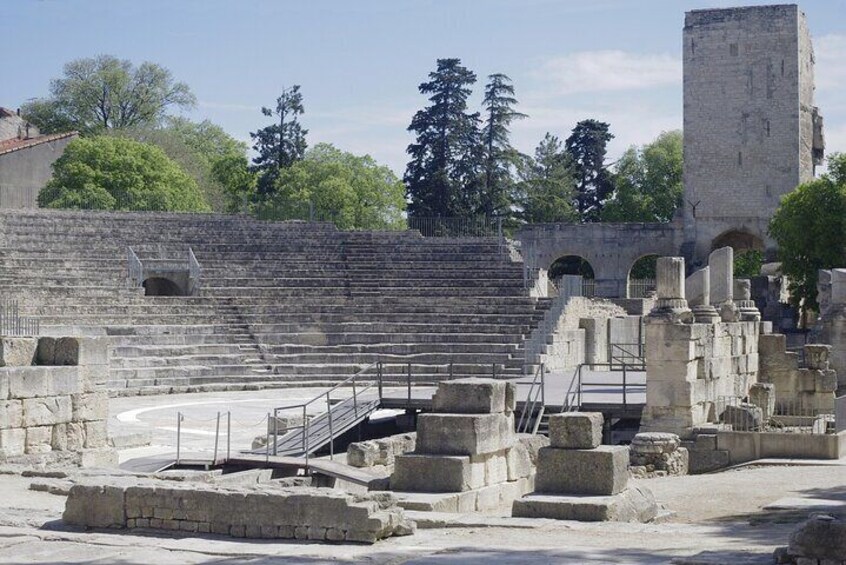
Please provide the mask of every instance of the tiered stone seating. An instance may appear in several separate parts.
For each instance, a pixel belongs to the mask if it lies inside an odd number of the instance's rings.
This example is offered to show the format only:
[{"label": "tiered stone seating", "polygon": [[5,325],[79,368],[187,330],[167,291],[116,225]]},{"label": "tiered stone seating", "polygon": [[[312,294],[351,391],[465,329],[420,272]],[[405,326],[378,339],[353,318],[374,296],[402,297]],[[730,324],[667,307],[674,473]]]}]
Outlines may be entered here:
[{"label": "tiered stone seating", "polygon": [[[45,333],[105,333],[112,337],[111,388],[119,394],[333,383],[380,359],[393,371],[405,371],[410,362],[415,380],[434,381],[445,375],[521,375],[524,361],[522,343],[549,303],[530,298],[523,287],[522,267],[504,258],[495,239],[424,239],[416,232],[339,232],[332,224],[295,222],[267,223],[240,216],[139,213],[0,211],[0,293],[20,300],[23,314],[40,318]],[[148,296],[127,284],[127,246],[131,246],[144,263],[185,258],[190,245],[202,267],[201,288],[197,297]]]}]

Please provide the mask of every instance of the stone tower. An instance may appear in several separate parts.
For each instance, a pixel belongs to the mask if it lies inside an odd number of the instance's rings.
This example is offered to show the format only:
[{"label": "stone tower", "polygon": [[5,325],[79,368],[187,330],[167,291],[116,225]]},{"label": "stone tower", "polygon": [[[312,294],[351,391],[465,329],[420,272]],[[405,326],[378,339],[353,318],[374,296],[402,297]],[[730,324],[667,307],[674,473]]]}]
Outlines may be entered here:
[{"label": "stone tower", "polygon": [[752,248],[773,251],[773,243],[766,235],[767,224],[777,207],[780,197],[814,176],[814,169],[823,157],[822,120],[814,104],[814,54],[805,16],[795,4],[724,9],[695,10],[686,14],[684,32],[684,185],[685,253],[694,265],[702,263],[712,249],[728,245],[737,249]]}]

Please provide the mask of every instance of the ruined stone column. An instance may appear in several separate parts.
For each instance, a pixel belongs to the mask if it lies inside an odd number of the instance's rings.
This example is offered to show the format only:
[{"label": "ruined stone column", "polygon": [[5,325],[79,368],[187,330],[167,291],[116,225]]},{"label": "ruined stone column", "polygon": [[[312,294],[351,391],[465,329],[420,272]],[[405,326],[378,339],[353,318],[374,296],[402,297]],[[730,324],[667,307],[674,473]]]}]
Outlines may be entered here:
[{"label": "ruined stone column", "polygon": [[693,316],[688,306],[688,302],[685,298],[685,280],[684,276],[685,268],[684,259],[680,257],[659,257],[656,263],[656,291],[657,299],[656,306],[650,314],[649,318],[659,318],[667,321],[689,323],[693,321]]},{"label": "ruined stone column", "polygon": [[733,278],[734,264],[733,249],[729,247],[723,247],[712,252],[709,256],[711,303],[720,314],[722,321],[728,322],[737,321],[738,317],[737,308],[734,303],[734,282]]},{"label": "ruined stone column", "polygon": [[748,279],[735,279],[733,286],[734,301],[737,308],[740,321],[751,321],[760,322],[761,318],[761,314],[751,297],[751,281]]},{"label": "ruined stone column", "polygon": [[692,309],[695,323],[717,323],[720,319],[719,312],[711,305],[710,294],[710,271],[709,267],[705,267],[697,271],[687,278],[685,282],[685,291],[689,307]]}]

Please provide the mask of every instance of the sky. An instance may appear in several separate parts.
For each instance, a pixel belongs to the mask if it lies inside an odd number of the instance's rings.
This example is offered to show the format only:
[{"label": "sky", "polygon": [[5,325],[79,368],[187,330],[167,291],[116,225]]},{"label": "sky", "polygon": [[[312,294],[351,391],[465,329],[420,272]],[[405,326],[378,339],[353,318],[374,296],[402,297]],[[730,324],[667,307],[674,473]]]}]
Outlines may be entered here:
[{"label": "sky", "polygon": [[[593,118],[608,122],[615,137],[608,149],[612,160],[631,145],[648,143],[663,131],[682,128],[681,42],[684,13],[690,9],[773,3],[764,1],[682,0],[7,0],[0,0],[4,15],[0,20],[0,106],[15,108],[30,99],[48,95],[50,79],[61,76],[63,64],[77,58],[108,54],[135,62],[152,61],[169,69],[176,79],[188,83],[199,101],[195,109],[183,114],[194,120],[210,119],[238,139],[250,142],[250,132],[268,124],[260,106],[271,106],[284,87],[300,84],[306,113],[301,118],[310,145],[325,141],[349,152],[369,154],[401,175],[407,161],[405,150],[414,137],[406,130],[414,113],[428,103],[416,88],[434,68],[437,58],[456,57],[479,76],[471,103],[478,110],[487,75],[504,72],[514,81],[520,111],[530,116],[512,126],[512,142],[522,152],[531,152],[547,131],[564,139],[578,120]],[[846,151],[846,0],[806,0],[799,5],[806,14],[815,41],[817,86],[816,101],[824,116],[828,151]]]}]

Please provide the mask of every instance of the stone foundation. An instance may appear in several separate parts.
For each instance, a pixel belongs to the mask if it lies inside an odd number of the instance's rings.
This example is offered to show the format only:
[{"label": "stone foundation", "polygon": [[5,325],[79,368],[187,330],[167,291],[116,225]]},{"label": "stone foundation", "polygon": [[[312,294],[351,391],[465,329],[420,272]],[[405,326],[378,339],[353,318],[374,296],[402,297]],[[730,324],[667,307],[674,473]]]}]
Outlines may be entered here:
[{"label": "stone foundation", "polygon": [[676,434],[654,433],[640,433],[634,437],[630,446],[630,470],[633,477],[640,478],[686,475],[689,467],[688,450],[680,446],[680,439]]},{"label": "stone foundation", "polygon": [[149,479],[113,479],[106,483],[75,484],[70,490],[63,518],[66,524],[90,528],[136,529],[140,528],[223,535],[238,537],[371,543],[395,535],[407,535],[414,532],[415,526],[396,505],[396,500],[388,493],[358,496],[335,490],[309,487],[289,488],[262,486],[227,488],[195,482],[189,484]]}]

